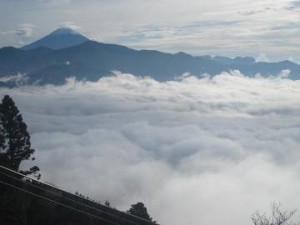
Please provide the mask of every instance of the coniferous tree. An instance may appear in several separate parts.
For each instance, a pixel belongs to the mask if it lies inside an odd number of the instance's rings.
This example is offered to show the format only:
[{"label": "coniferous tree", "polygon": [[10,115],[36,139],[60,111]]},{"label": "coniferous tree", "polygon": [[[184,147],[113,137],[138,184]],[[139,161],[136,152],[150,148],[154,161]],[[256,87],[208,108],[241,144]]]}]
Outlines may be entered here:
[{"label": "coniferous tree", "polygon": [[[20,163],[24,160],[33,159],[32,154],[34,153],[34,149],[31,148],[30,136],[27,130],[27,125],[23,121],[22,116],[19,111],[14,102],[10,96],[6,95],[3,99],[0,105],[0,164],[14,170],[19,171]],[[31,174],[36,172],[40,169],[36,166],[34,166],[28,171],[20,171],[26,174]]]}]

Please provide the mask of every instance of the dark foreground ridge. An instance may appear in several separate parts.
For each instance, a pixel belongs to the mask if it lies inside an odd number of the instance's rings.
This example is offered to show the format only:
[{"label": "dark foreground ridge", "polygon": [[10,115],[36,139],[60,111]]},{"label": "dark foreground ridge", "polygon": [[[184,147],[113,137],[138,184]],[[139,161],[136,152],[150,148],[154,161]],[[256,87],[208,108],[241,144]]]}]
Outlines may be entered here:
[{"label": "dark foreground ridge", "polygon": [[138,217],[128,214],[81,197],[28,177],[4,167],[0,166],[0,224],[11,225],[67,225],[153,225],[153,223]]}]

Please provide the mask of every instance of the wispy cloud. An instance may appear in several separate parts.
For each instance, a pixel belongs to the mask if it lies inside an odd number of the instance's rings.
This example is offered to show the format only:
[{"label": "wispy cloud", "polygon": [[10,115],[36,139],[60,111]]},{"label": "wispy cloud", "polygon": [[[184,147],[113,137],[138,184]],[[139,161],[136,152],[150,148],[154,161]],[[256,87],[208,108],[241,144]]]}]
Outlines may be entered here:
[{"label": "wispy cloud", "polygon": [[300,1],[291,1],[286,8],[290,10],[298,10],[300,7]]},{"label": "wispy cloud", "polygon": [[75,23],[70,21],[64,21],[66,22],[62,22],[59,26],[59,27],[66,28],[64,27],[70,28],[74,30],[80,31],[82,28]]},{"label": "wispy cloud", "polygon": [[15,34],[21,36],[21,37],[25,37],[27,38],[32,36],[34,29],[36,26],[37,25],[26,23],[22,23],[24,24],[20,24],[18,29],[15,32]]}]

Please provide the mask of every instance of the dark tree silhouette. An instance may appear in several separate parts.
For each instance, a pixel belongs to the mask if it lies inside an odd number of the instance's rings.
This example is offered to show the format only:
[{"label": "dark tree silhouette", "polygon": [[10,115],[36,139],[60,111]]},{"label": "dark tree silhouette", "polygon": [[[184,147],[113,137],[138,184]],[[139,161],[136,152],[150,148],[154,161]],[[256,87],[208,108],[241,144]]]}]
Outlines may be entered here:
[{"label": "dark tree silhouette", "polygon": [[16,171],[22,172],[26,175],[36,173],[40,169],[36,166],[32,167],[27,171],[19,171],[19,168],[22,161],[30,159],[35,160],[32,156],[35,150],[31,148],[30,136],[27,130],[27,125],[23,121],[22,116],[19,111],[14,102],[10,96],[6,95],[3,99],[0,105],[0,164]]},{"label": "dark tree silhouette", "polygon": [[110,208],[111,206],[109,201],[107,199],[104,204],[106,204],[104,205]]},{"label": "dark tree silhouette", "polygon": [[138,202],[138,203],[131,205],[131,207],[127,212],[133,215],[144,219],[154,223],[155,224],[157,224],[157,222],[153,220],[150,216],[147,211],[147,209],[143,203],[142,202]]}]

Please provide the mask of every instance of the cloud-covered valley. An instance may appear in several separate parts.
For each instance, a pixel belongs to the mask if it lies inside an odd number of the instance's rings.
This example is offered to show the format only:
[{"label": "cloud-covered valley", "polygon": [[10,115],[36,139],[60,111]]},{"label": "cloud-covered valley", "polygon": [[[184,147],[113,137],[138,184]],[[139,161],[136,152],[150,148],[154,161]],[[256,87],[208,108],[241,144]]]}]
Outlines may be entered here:
[{"label": "cloud-covered valley", "polygon": [[[11,95],[22,114],[30,132],[32,140],[32,145],[35,149],[36,163],[41,169],[43,180],[72,192],[76,191],[102,202],[109,200],[112,205],[122,210],[128,209],[131,204],[141,201],[145,203],[151,216],[163,225],[201,224],[205,225],[218,224],[251,224],[250,216],[257,210],[267,210],[271,201],[281,202],[288,209],[300,208],[300,161],[300,81],[293,81],[280,76],[265,78],[259,77],[249,78],[235,71],[212,77],[206,76],[201,79],[191,76],[184,76],[176,81],[158,82],[149,78],[139,78],[129,74],[116,73],[114,76],[101,78],[98,82],[78,82],[71,80],[63,86],[25,87],[14,89],[0,89],[0,96]],[[300,219],[299,212],[294,219]]]}]

